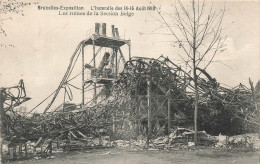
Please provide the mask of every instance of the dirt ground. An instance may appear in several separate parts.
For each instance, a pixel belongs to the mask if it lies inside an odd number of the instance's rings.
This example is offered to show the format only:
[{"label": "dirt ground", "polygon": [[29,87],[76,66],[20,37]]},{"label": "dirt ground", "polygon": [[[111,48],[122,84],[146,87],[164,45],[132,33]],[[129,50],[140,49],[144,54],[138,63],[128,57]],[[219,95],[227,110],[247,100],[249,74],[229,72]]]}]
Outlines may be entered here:
[{"label": "dirt ground", "polygon": [[57,164],[208,164],[206,163],[215,164],[260,164],[260,152],[250,152],[238,151],[218,150],[207,149],[193,150],[146,150],[124,149],[114,148],[112,149],[108,149],[85,151],[79,151],[60,153],[56,153],[52,158],[46,159],[34,159],[22,161],[15,161],[9,163],[16,164],[35,164],[33,163],[42,164],[54,163]]}]

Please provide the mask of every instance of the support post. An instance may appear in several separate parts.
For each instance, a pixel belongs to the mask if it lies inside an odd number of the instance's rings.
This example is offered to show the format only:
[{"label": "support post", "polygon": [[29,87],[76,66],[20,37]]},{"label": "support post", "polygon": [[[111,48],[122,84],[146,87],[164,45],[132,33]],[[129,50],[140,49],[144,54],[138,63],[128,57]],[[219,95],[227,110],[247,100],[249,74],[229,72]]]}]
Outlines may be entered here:
[{"label": "support post", "polygon": [[149,146],[149,142],[151,135],[151,129],[152,131],[151,126],[151,79],[150,74],[147,78],[147,95],[148,111],[148,128],[147,143],[148,148]]},{"label": "support post", "polygon": [[[168,137],[170,135],[171,131],[171,83],[169,83],[168,86],[168,96],[167,94],[168,100],[168,121],[167,119],[168,123]],[[169,69],[169,75],[171,80],[171,72]]]},{"label": "support post", "polygon": [[115,55],[116,59],[116,64],[115,62],[116,66],[116,78],[118,74],[118,56],[117,52],[118,48],[114,48]]},{"label": "support post", "polygon": [[170,109],[171,103],[171,99],[170,95],[171,95],[170,91],[170,87],[169,86],[168,97],[168,121],[167,119],[168,123],[168,137],[170,135],[171,129],[171,107]]},{"label": "support post", "polygon": [[[85,85],[84,76],[85,65],[84,62],[84,51],[85,43],[86,42],[82,43],[82,111],[84,107],[84,83]],[[64,98],[65,100],[65,95]]]},{"label": "support post", "polygon": [[43,142],[41,145],[41,155],[43,152]]},{"label": "support post", "polygon": [[53,143],[52,139],[49,144],[49,151],[51,157],[52,154],[52,141]]},{"label": "support post", "polygon": [[260,139],[260,111],[258,109],[258,105],[256,100],[255,102],[255,108],[258,113],[258,124],[259,122],[258,127],[258,139]]},{"label": "support post", "polygon": [[136,136],[137,137],[138,137],[140,132],[139,131],[139,125],[140,115],[138,107],[138,81],[136,81],[135,94],[135,116],[136,114],[137,118],[135,118],[135,128],[136,134],[135,132]]},{"label": "support post", "polygon": [[13,154],[14,158],[17,158],[17,146],[16,145],[12,148],[15,148],[13,150]]},{"label": "support post", "polygon": [[129,48],[129,61],[131,58],[131,46],[130,42],[128,46]]},{"label": "support post", "polygon": [[1,145],[1,155],[0,164],[2,162],[3,156],[3,144],[1,143],[0,147]]},{"label": "support post", "polygon": [[[260,111],[258,111],[257,97],[256,93],[257,94],[255,89],[254,88],[253,82],[252,82],[250,78],[249,77],[249,82],[251,89],[253,100],[253,101],[255,105],[255,110],[258,114],[258,123],[260,123]],[[258,124],[258,137],[260,140],[260,124]]]},{"label": "support post", "polygon": [[57,141],[57,148],[60,149],[60,143],[58,138]]},{"label": "support post", "polygon": [[23,158],[22,157],[22,144],[20,143],[18,148],[19,150],[18,154],[19,152],[19,159]]},{"label": "support post", "polygon": [[125,57],[124,56],[119,46],[118,50],[120,54],[120,56],[122,59],[123,63],[126,63]]},{"label": "support post", "polygon": [[[63,111],[64,113],[65,105],[66,93],[66,89],[64,87],[64,93],[63,106]],[[83,90],[84,91],[84,86],[83,86],[82,90],[83,88]],[[83,95],[85,93],[83,92]],[[83,81],[84,81],[84,80],[83,79]],[[84,85],[84,82],[83,84]],[[83,97],[84,97],[85,96],[83,96]],[[82,109],[83,109],[83,108],[82,107]]]},{"label": "support post", "polygon": [[109,131],[109,147],[112,147],[111,140],[111,131]]},{"label": "support post", "polygon": [[95,72],[94,73],[95,77],[93,78],[95,78],[94,83],[94,93],[93,100],[94,104],[97,104],[96,95],[97,95],[96,84],[96,76],[97,76],[96,72],[97,74],[96,69],[96,63],[95,48],[95,35],[93,35],[93,42],[92,40],[93,46],[93,64]]},{"label": "support post", "polygon": [[259,122],[258,127],[258,139],[260,139],[260,111],[258,110],[258,106],[256,98],[254,98],[255,110],[256,112],[257,110],[258,116],[258,124]]},{"label": "support post", "polygon": [[24,144],[25,148],[25,157],[27,158],[28,157],[27,148],[27,143]]},{"label": "support post", "polygon": [[3,92],[4,92],[1,88],[0,91],[0,125],[1,133],[0,131],[1,135],[3,134],[4,124],[4,115],[3,117],[4,111],[4,105],[3,107],[4,101],[4,96]]},{"label": "support post", "polygon": [[[0,138],[2,138],[4,125],[3,122],[4,122],[3,118],[4,120],[3,112],[4,114],[4,108],[3,104],[4,102],[4,98],[2,89],[0,89],[0,131],[1,129],[0,134],[1,135]],[[3,160],[3,155],[2,142],[0,143],[1,145],[1,156]],[[1,164],[1,160],[0,158],[0,162]]]},{"label": "support post", "polygon": [[112,116],[113,122],[113,134],[117,133],[116,132],[116,122],[115,124],[116,120],[115,121],[116,114],[114,112]]},{"label": "support post", "polygon": [[103,144],[102,143],[101,138],[100,129],[98,133],[99,137],[99,145]]},{"label": "support post", "polygon": [[14,147],[10,147],[12,148],[9,148],[9,157],[11,160],[14,159]]}]

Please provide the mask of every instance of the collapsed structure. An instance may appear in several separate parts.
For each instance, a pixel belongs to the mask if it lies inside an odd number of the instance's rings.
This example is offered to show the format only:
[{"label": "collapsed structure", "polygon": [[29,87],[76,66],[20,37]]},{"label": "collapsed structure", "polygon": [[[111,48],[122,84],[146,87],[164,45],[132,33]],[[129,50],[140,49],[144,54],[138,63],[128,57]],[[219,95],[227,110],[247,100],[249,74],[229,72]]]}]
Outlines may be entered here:
[{"label": "collapsed structure", "polygon": [[[130,140],[143,136],[147,138],[147,146],[150,139],[169,134],[178,127],[184,127],[192,129],[193,125],[194,101],[194,90],[193,79],[190,74],[166,57],[161,56],[157,59],[131,56],[131,42],[120,38],[118,29],[112,26],[112,37],[107,37],[106,32],[106,24],[101,24],[97,23],[95,29],[95,33],[87,39],[80,42],[72,57],[67,71],[58,88],[53,94],[51,101],[45,109],[43,114],[34,114],[30,117],[26,115],[19,115],[13,108],[30,99],[27,98],[23,82],[21,81],[18,86],[9,88],[1,88],[1,132],[3,140],[7,142],[9,147],[16,149],[17,145],[26,151],[26,141],[35,142],[34,148],[36,148],[48,141],[48,145],[43,152],[52,151],[52,143],[57,141],[57,143],[62,142],[67,148],[73,145],[73,141],[79,141],[84,145],[91,146],[91,138],[105,136],[109,136],[110,141],[118,139]],[[241,84],[233,88],[226,87],[221,85],[204,70],[198,69],[200,76],[198,80],[199,96],[199,103],[198,124],[199,130],[203,130],[212,135],[217,135],[220,133],[227,135],[232,135],[258,131],[259,123],[259,109],[257,108],[259,101],[259,83],[255,88],[250,81],[251,88],[247,88],[245,85]],[[61,89],[65,87],[65,93],[69,97],[71,91],[70,87],[76,88],[82,91],[82,103],[78,105],[64,101],[61,107],[51,112],[47,112],[58,95]],[[82,87],[76,87],[69,82],[78,76],[70,78],[71,73],[76,62],[82,53]],[[90,64],[85,62],[85,53],[84,48],[87,46],[92,46],[93,52],[93,57]],[[126,60],[121,49],[124,44],[128,46],[129,61]],[[93,98],[89,101],[85,103],[86,95],[89,90],[93,90]],[[15,88],[19,91],[17,97],[11,92],[10,88]],[[101,55],[100,66],[96,65],[98,55]],[[100,53],[105,46],[105,50],[103,54]]]}]

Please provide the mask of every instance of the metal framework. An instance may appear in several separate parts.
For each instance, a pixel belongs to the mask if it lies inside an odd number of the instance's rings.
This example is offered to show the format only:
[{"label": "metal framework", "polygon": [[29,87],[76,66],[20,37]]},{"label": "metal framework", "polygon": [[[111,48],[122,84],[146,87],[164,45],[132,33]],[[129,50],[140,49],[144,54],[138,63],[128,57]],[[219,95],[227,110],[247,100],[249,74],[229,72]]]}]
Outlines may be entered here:
[{"label": "metal framework", "polygon": [[[157,59],[131,56],[131,41],[120,39],[118,29],[112,26],[112,37],[106,37],[106,24],[96,24],[95,33],[87,39],[81,42],[72,56],[71,61],[65,75],[58,88],[49,96],[54,95],[51,101],[46,108],[43,114],[35,114],[31,117],[21,116],[14,111],[14,107],[28,100],[22,80],[18,86],[7,88],[1,88],[0,100],[2,128],[4,136],[2,138],[13,143],[24,143],[28,140],[42,142],[41,140],[51,139],[50,146],[53,140],[69,139],[69,136],[82,141],[90,136],[100,136],[100,130],[105,131],[104,133],[114,139],[127,139],[136,138],[141,135],[147,136],[147,146],[149,143],[150,139],[165,134],[169,134],[174,127],[178,126],[193,127],[194,93],[194,89],[193,78],[184,70],[166,57],[162,56]],[[200,76],[198,79],[199,99],[199,128],[203,129],[212,134],[224,133],[229,134],[249,132],[256,131],[259,126],[259,108],[257,108],[259,97],[259,84],[256,90],[251,82],[251,89],[241,84],[233,88],[222,86],[204,70],[198,69]],[[63,104],[63,109],[61,113],[58,108],[51,112],[48,111],[62,87],[67,92],[71,92],[68,86],[70,81],[69,77],[80,53],[81,52],[82,63],[81,64],[81,82],[82,100],[80,110],[76,110],[73,104]],[[91,54],[93,63],[86,64],[86,60],[89,54],[84,51],[86,46],[92,46],[93,51]],[[93,97],[91,101],[85,102],[85,94],[89,89],[93,85]],[[129,50],[129,60],[126,61],[121,49],[123,45],[127,45]],[[100,53],[102,48],[107,48],[97,66],[97,57]],[[18,88],[18,95],[16,96],[9,90]],[[101,26],[102,33],[98,32]],[[92,105],[87,104],[92,101]],[[69,108],[72,110],[65,110]]]},{"label": "metal framework", "polygon": [[[125,58],[120,48],[126,44],[129,48],[129,60],[131,57],[131,41],[129,40],[120,39],[118,29],[112,25],[112,37],[106,36],[106,25],[107,24],[103,23],[101,27],[100,24],[96,23],[95,29],[95,33],[87,39],[82,43],[82,109],[84,109],[85,103],[85,85],[89,83],[93,85],[93,91],[94,89],[93,98],[93,102],[96,106],[97,102],[97,98],[100,96],[97,92],[97,88],[101,85],[103,85],[105,90],[109,89],[109,85],[118,78],[119,72],[119,66],[125,64]],[[85,64],[85,54],[84,48],[87,46],[93,46],[93,53],[92,51],[93,56],[92,60],[93,62],[93,66],[89,65],[90,64]],[[108,48],[101,61],[98,67],[96,63],[97,59],[96,59],[98,54],[102,48]],[[92,75],[87,79],[84,78],[87,73]],[[91,71],[89,72],[84,71],[87,67]],[[102,33],[99,32],[100,27],[102,28]],[[109,53],[109,50],[111,50],[112,54]],[[103,67],[110,67],[107,69]],[[96,52],[96,47],[98,49]]]}]

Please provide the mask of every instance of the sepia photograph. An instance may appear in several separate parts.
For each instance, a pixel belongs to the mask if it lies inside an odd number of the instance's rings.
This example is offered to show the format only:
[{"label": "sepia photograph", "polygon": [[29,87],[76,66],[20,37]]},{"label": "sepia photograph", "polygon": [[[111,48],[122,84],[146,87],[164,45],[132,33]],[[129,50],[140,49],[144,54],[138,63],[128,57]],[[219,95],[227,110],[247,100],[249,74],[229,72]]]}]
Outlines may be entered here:
[{"label": "sepia photograph", "polygon": [[47,163],[62,164],[201,164],[260,164],[260,0],[107,0],[76,0],[72,1],[60,0],[0,0],[0,134],[1,154],[0,163],[21,164]]}]

